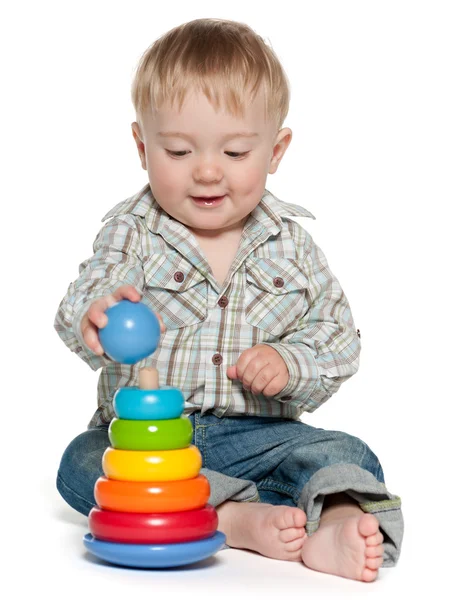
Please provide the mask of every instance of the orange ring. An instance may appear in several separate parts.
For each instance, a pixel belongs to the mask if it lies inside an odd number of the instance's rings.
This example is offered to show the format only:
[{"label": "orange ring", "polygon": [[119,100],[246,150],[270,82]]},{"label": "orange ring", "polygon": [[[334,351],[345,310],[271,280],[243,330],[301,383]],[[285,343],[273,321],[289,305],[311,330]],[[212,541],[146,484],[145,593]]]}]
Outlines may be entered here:
[{"label": "orange ring", "polygon": [[209,498],[210,492],[210,485],[205,475],[199,475],[193,479],[174,481],[147,482],[121,481],[100,477],[96,482],[94,489],[94,495],[97,505],[104,510],[126,512],[140,512],[144,513],[165,512],[180,512],[186,510],[193,510],[205,506]]}]

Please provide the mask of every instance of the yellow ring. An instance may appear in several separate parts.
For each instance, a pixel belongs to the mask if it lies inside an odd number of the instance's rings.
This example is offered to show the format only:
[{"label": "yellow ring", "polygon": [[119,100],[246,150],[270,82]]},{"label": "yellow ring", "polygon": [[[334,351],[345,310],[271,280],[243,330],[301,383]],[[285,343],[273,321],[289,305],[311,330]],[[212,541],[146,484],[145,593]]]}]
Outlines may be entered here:
[{"label": "yellow ring", "polygon": [[192,445],[182,449],[159,451],[139,451],[121,450],[108,447],[103,454],[102,465],[105,476],[111,479],[126,481],[169,481],[189,479],[198,476],[202,463],[201,453],[196,446]]}]

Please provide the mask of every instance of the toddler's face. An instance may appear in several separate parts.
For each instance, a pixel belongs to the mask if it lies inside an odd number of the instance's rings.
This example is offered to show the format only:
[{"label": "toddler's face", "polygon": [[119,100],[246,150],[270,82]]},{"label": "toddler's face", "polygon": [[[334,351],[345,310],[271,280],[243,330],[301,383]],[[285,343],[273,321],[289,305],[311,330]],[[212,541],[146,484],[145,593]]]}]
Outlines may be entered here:
[{"label": "toddler's face", "polygon": [[[204,95],[191,92],[186,98],[181,113],[164,105],[153,118],[148,112],[143,117],[143,132],[135,121],[132,125],[133,135],[137,144],[142,166],[147,171],[151,188],[157,202],[171,216],[184,224],[197,235],[212,237],[237,229],[241,230],[249,213],[258,205],[265,188],[267,174],[276,172],[279,163],[291,140],[292,132],[287,127],[277,132],[273,122],[264,122],[264,97],[260,91],[252,105],[247,104],[244,119],[236,118],[224,112],[217,113]],[[224,197],[218,201],[196,200],[195,197]],[[246,137],[239,137],[238,133],[253,134]]]}]

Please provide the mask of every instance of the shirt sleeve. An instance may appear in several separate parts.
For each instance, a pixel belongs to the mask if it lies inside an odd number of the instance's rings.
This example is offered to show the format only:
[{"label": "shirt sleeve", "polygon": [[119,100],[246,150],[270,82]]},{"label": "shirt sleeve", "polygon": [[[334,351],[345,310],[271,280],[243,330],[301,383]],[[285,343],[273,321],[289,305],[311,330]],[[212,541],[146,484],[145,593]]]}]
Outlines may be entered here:
[{"label": "shirt sleeve", "polygon": [[343,383],[358,371],[361,346],[359,336],[356,330],[348,301],[338,281],[329,268],[326,258],[321,249],[311,239],[311,247],[302,265],[302,269],[308,280],[308,286],[305,290],[308,306],[306,311],[299,320],[296,330],[281,337],[278,343],[265,343],[274,348],[283,358],[288,368],[289,380],[285,388],[272,398],[281,402],[294,402],[306,412],[313,412],[336,392]]},{"label": "shirt sleeve", "polygon": [[119,287],[126,284],[133,285],[139,293],[143,294],[144,277],[141,258],[141,246],[139,232],[136,226],[135,217],[127,214],[112,218],[108,221],[97,235],[93,245],[94,254],[79,266],[79,277],[71,283],[58,308],[54,323],[54,327],[60,337],[69,349],[74,352],[90,366],[94,371],[113,362],[109,357],[97,355],[87,347],[83,340],[81,332],[81,320],[94,300],[112,293]]}]

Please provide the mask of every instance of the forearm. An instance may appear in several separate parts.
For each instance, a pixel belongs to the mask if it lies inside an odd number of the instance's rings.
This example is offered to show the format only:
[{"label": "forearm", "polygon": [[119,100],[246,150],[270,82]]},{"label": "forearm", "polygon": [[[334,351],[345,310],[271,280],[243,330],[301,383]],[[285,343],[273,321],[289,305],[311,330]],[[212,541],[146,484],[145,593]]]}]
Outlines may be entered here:
[{"label": "forearm", "polygon": [[85,314],[94,300],[111,294],[120,287],[124,285],[132,285],[141,295],[143,294],[144,278],[140,253],[141,244],[133,216],[126,215],[113,219],[107,223],[98,234],[93,246],[94,254],[79,266],[79,276],[69,287],[58,308],[54,323],[54,327],[60,337],[69,349],[74,352],[94,370],[109,364],[111,360],[104,356],[98,356],[86,346],[81,329],[81,323]]}]

